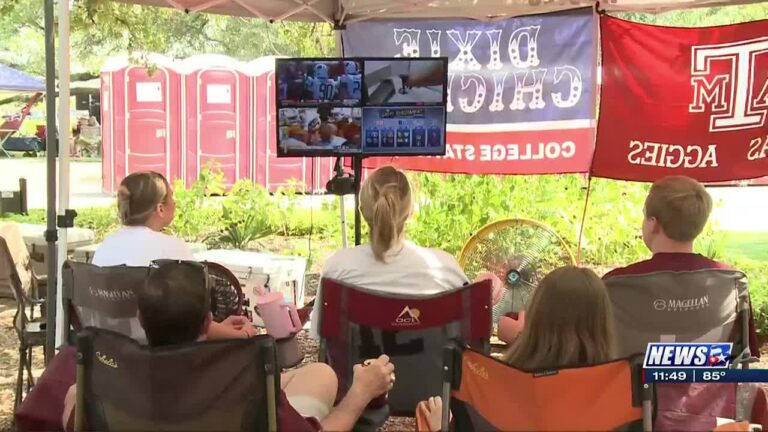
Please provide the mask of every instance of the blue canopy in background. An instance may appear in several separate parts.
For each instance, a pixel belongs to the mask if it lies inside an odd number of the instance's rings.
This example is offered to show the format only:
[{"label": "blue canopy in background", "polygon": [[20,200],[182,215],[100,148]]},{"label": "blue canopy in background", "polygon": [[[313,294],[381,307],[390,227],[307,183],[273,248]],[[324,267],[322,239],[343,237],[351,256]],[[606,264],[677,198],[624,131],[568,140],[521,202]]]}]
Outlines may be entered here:
[{"label": "blue canopy in background", "polygon": [[0,63],[0,91],[21,92],[45,92],[45,81]]}]

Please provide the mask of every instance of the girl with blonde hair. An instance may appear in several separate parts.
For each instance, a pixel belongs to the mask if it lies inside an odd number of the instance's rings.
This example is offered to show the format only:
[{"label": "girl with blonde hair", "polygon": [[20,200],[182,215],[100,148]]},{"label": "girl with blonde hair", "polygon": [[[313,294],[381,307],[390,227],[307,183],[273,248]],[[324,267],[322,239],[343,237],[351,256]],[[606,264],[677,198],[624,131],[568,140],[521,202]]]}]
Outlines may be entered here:
[{"label": "girl with blonde hair", "polygon": [[[456,288],[469,282],[454,257],[443,251],[419,246],[405,239],[405,226],[413,211],[413,199],[411,187],[407,177],[403,172],[391,166],[385,166],[379,168],[368,176],[360,191],[360,208],[363,218],[369,227],[369,243],[357,247],[339,250],[326,262],[321,276],[359,287],[388,293],[429,295]],[[314,308],[312,314],[312,335],[317,337],[317,329],[319,308]],[[320,292],[315,304],[320,304]]]},{"label": "girl with blonde hair", "polygon": [[[617,348],[613,326],[612,306],[604,283],[591,269],[567,266],[556,269],[543,278],[534,293],[528,307],[522,332],[512,344],[503,360],[517,369],[532,371],[586,366],[610,361],[616,358]],[[423,410],[432,431],[440,430],[442,402],[440,397],[433,397],[419,405],[419,409]]]},{"label": "girl with blonde hair", "polygon": [[[140,267],[146,267],[156,260],[166,259],[195,261],[192,251],[183,240],[162,232],[174,221],[176,207],[171,186],[164,176],[155,172],[145,171],[130,174],[122,180],[117,194],[119,219],[122,225],[117,231],[107,237],[94,253],[93,264],[101,267],[124,265]],[[220,323],[215,322],[210,326],[208,338],[244,338],[256,335],[251,323],[245,317],[231,316]]]}]

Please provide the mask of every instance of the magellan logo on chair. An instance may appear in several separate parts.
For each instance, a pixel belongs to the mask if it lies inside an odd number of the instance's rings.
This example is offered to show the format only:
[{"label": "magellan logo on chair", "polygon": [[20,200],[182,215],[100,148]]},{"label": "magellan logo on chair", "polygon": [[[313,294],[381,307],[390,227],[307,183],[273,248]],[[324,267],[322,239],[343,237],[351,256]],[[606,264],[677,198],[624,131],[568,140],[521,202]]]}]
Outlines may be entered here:
[{"label": "magellan logo on chair", "polygon": [[402,311],[397,317],[393,323],[393,325],[400,326],[412,326],[421,324],[419,318],[421,313],[419,309],[413,308],[408,307],[410,306],[406,306]]}]

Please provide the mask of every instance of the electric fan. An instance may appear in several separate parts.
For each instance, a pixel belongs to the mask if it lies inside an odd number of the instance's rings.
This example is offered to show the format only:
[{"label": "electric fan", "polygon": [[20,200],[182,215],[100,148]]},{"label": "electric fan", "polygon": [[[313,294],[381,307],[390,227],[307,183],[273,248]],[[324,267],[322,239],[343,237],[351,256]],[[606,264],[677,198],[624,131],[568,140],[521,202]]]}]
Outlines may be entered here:
[{"label": "electric fan", "polygon": [[[565,242],[550,228],[538,222],[524,219],[503,219],[489,224],[482,228],[467,241],[460,254],[459,263],[470,280],[474,280],[481,275],[490,273],[490,277],[494,280],[495,290],[493,312],[493,323],[497,324],[499,318],[511,312],[518,312],[526,308],[539,281],[552,270],[567,265],[574,265],[575,261]],[[503,290],[497,290],[500,284]]]}]

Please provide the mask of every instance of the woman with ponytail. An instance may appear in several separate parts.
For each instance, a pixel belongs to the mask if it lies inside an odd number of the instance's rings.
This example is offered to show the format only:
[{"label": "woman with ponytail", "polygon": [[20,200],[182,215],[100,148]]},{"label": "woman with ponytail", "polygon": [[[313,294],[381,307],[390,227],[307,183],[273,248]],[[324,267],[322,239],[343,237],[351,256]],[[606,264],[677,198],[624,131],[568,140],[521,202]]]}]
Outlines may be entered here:
[{"label": "woman with ponytail", "polygon": [[[383,166],[368,176],[360,191],[360,210],[370,232],[368,244],[338,251],[326,262],[321,276],[360,287],[388,293],[429,295],[456,288],[469,282],[454,257],[443,251],[422,247],[406,240],[404,231],[406,223],[413,211],[413,202],[410,184],[405,174],[391,166]],[[317,337],[318,308],[314,308],[312,314],[312,335]],[[319,293],[315,304],[320,304]]]},{"label": "woman with ponytail", "polygon": [[[146,171],[129,174],[121,183],[117,195],[119,216],[122,226],[114,233],[106,237],[94,254],[93,264],[101,267],[123,265],[139,267],[149,266],[152,261],[161,259],[184,260],[191,261],[195,259],[190,249],[183,240],[163,233],[164,229],[172,224],[175,214],[175,203],[171,186],[164,176],[156,172]],[[213,322],[208,333],[209,338],[244,338],[256,335],[253,327],[244,317],[230,316],[220,323]]]}]

